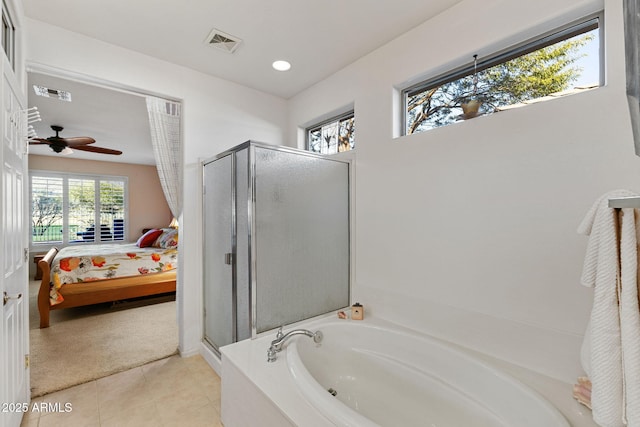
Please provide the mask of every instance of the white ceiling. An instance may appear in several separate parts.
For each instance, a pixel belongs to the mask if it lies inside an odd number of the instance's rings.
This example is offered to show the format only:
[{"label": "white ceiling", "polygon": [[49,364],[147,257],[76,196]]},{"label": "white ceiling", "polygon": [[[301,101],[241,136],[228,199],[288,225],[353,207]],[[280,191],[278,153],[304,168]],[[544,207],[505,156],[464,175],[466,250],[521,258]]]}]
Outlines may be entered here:
[{"label": "white ceiling", "polygon": [[[26,16],[63,28],[285,98],[289,98],[455,4],[461,0],[182,0],[23,0]],[[29,73],[29,106],[37,106],[44,121],[33,124],[38,136],[44,138],[54,135],[50,125],[63,125],[62,137],[89,136],[97,140],[94,145],[123,151],[124,155],[116,156],[75,151],[71,158],[143,164],[154,164],[145,103],[142,97],[40,74]],[[213,27],[243,40],[236,52],[232,54],[207,46],[204,42]],[[73,101],[69,103],[34,95],[32,84],[71,92]],[[271,68],[271,62],[283,58],[292,64],[291,70],[279,73]],[[48,147],[31,145],[31,154],[59,156]]]},{"label": "white ceiling", "polygon": [[[144,97],[36,73],[28,73],[28,106],[37,107],[42,121],[31,123],[39,138],[45,138],[56,135],[49,126],[54,125],[64,126],[64,130],[60,133],[61,137],[89,136],[97,141],[91,145],[124,151],[122,155],[111,155],[91,153],[75,150],[68,158],[155,165],[152,149],[148,116]],[[71,93],[72,101],[68,102],[36,95],[32,85],[41,85],[51,89],[63,90]],[[46,145],[30,145],[30,154],[57,156],[62,156]]]},{"label": "white ceiling", "polygon": [[[177,0],[23,0],[26,16],[101,40],[285,98],[289,98],[455,4],[461,0]],[[207,46],[204,42],[213,27],[243,40],[236,52],[231,54]],[[272,61],[285,59],[293,65],[289,72],[277,72],[271,68]]]}]

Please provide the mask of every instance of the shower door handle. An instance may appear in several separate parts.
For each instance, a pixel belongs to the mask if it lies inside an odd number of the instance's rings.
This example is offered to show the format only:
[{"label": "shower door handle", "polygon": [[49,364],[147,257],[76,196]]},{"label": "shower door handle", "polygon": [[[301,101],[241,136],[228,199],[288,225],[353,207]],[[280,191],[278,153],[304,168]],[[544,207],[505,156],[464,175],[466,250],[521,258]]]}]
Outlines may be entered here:
[{"label": "shower door handle", "polygon": [[225,264],[229,265],[233,265],[234,261],[234,257],[235,258],[233,253],[225,253]]}]

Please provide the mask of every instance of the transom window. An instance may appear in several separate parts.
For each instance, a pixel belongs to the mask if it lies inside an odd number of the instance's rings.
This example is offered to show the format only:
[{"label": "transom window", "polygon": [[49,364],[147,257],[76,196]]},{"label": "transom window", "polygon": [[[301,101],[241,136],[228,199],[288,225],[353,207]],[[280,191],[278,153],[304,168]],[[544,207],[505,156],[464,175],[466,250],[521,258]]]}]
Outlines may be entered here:
[{"label": "transom window", "polygon": [[448,74],[422,82],[403,91],[405,134],[412,134],[482,115],[486,115],[507,109],[591,89],[600,86],[602,65],[600,16],[583,21],[500,54],[480,59],[474,64],[473,58],[469,58],[469,65]]},{"label": "transom window", "polygon": [[9,10],[5,1],[3,1],[2,6],[2,46],[11,66],[15,68],[15,29]]},{"label": "transom window", "polygon": [[124,241],[128,214],[126,204],[127,178],[111,176],[107,177],[43,172],[33,172],[31,176],[31,215],[32,219],[31,236],[31,244],[74,243],[87,243],[111,241]]},{"label": "transom window", "polygon": [[334,117],[306,129],[307,137],[307,149],[312,152],[324,154],[333,154],[355,149],[355,131],[354,112],[351,111],[342,115]]}]

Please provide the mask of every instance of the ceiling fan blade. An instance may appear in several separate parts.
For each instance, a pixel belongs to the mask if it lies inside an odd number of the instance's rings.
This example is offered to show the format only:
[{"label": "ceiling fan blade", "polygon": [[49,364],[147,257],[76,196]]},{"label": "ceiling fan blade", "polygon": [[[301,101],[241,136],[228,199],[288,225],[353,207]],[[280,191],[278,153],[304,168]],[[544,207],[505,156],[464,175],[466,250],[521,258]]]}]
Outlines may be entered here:
[{"label": "ceiling fan blade", "polygon": [[76,147],[84,145],[91,144],[95,143],[95,139],[94,139],[90,137],[73,137],[69,138],[61,138],[67,145],[67,146],[75,148]]},{"label": "ceiling fan blade", "polygon": [[38,138],[32,138],[34,139],[29,139],[29,144],[33,145],[44,144],[50,144],[50,141],[46,140],[48,139]]},{"label": "ceiling fan blade", "polygon": [[122,154],[122,151],[105,148],[101,147],[93,146],[87,146],[82,145],[78,146],[73,146],[72,148],[76,150],[86,151],[91,152],[106,154],[118,155]]}]

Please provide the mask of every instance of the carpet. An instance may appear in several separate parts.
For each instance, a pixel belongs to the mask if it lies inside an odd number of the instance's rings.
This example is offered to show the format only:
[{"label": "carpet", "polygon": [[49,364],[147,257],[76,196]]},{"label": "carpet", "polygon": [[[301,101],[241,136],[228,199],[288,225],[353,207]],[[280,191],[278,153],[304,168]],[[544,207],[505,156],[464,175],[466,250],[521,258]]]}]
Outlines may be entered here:
[{"label": "carpet", "polygon": [[30,282],[30,341],[31,395],[35,397],[97,379],[167,357],[177,352],[178,336],[175,295],[139,299],[120,303],[110,303],[51,311],[51,327],[39,330],[39,320],[36,301],[39,282]]}]

